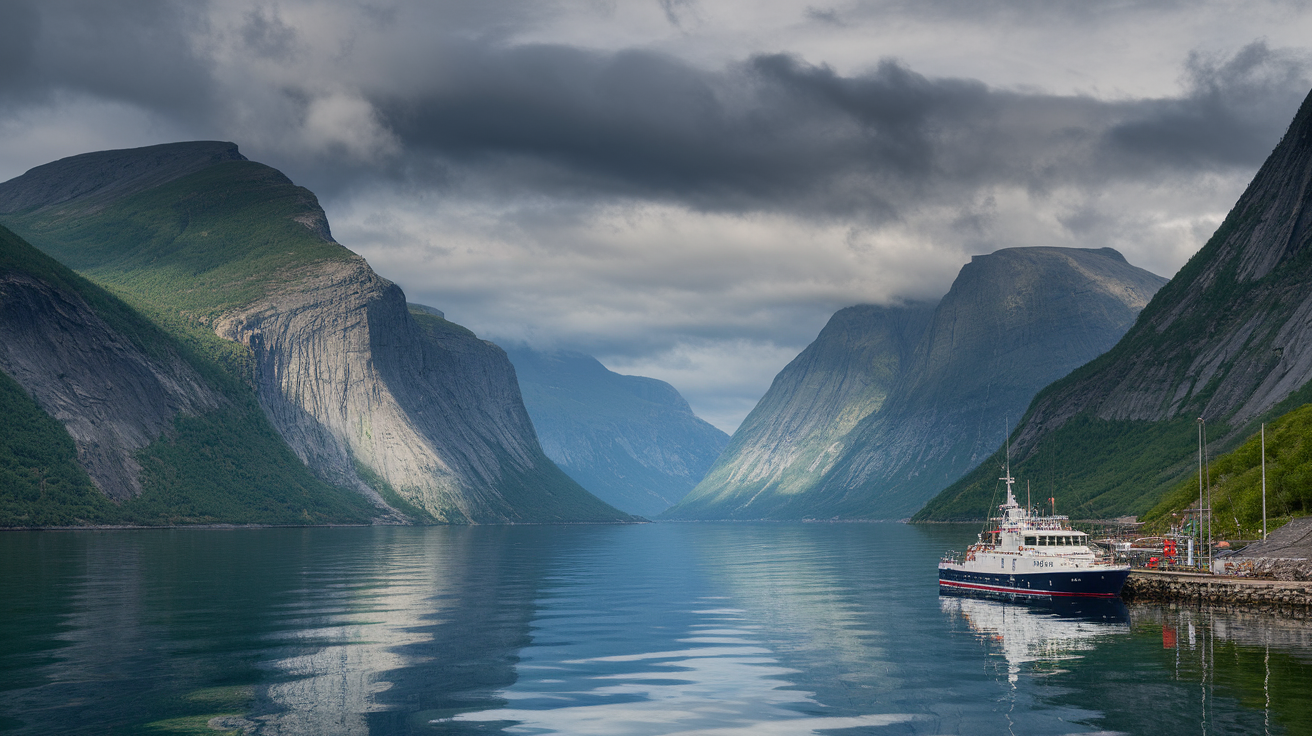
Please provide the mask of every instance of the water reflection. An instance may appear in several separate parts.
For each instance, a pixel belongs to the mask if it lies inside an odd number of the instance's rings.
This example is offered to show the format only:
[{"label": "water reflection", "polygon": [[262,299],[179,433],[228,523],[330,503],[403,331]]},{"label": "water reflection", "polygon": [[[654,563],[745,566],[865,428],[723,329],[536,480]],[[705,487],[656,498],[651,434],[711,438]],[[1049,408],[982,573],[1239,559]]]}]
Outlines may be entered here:
[{"label": "water reflection", "polygon": [[1194,696],[1184,710],[1197,720],[1204,734],[1236,732],[1234,709],[1240,703],[1244,709],[1245,733],[1305,733],[1312,729],[1312,702],[1306,697],[1312,684],[1312,622],[1251,613],[1175,607],[1137,606],[1132,611],[1135,629],[1161,642],[1156,649],[1158,660],[1165,665],[1162,679],[1192,687]]},{"label": "water reflection", "polygon": [[613,735],[753,734],[804,735],[824,730],[882,726],[914,720],[915,716],[900,714],[869,714],[853,716],[808,716],[802,712],[818,706],[810,694],[792,688],[789,677],[798,671],[782,666],[770,648],[762,645],[756,628],[744,624],[742,610],[710,607],[686,612],[702,623],[691,623],[686,636],[675,640],[686,648],[668,651],[648,651],[580,659],[541,661],[541,653],[531,648],[524,655],[534,663],[520,668],[521,682],[503,693],[512,707],[462,715],[450,720],[472,722],[514,722],[511,732]]},{"label": "water reflection", "polygon": [[1242,734],[1308,732],[1312,716],[1312,627],[1274,617],[1151,607],[1047,608],[938,596],[934,566],[942,550],[959,545],[954,529],[882,525],[644,525],[640,526],[198,531],[0,535],[0,732],[22,734],[208,733],[207,723],[257,734],[757,734],[1064,734],[1081,732]]},{"label": "water reflection", "polygon": [[477,723],[499,726],[511,733],[629,734],[811,734],[821,730],[883,727],[915,721],[918,716],[881,709],[830,707],[804,682],[815,675],[789,661],[793,650],[826,646],[833,657],[870,661],[861,640],[868,639],[855,602],[824,574],[832,561],[799,538],[780,534],[782,528],[720,527],[677,525],[594,534],[591,548],[576,548],[558,560],[567,574],[548,576],[539,595],[530,645],[521,651],[517,683],[497,694],[508,702],[505,707],[434,720],[438,727]]},{"label": "water reflection", "polygon": [[1042,664],[1049,665],[1079,659],[1109,637],[1128,635],[1131,631],[1129,611],[1120,600],[1062,601],[1024,604],[994,601],[963,596],[943,595],[939,601],[943,612],[964,622],[977,638],[1007,661],[1008,680],[1017,682],[1023,665]]}]

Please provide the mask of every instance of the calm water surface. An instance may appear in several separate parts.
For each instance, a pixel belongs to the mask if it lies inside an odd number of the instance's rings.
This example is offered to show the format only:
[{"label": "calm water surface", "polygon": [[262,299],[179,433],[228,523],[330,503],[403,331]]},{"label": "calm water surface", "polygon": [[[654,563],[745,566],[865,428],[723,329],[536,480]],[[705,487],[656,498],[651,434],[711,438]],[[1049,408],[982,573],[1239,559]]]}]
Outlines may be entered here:
[{"label": "calm water surface", "polygon": [[973,539],[974,529],[883,524],[653,524],[637,526],[317,529],[0,533],[0,732],[30,734],[192,733],[357,734],[801,735],[806,734],[1247,734],[1312,732],[1312,627],[1271,618],[1124,606],[1054,611],[937,595],[935,564],[940,553]]}]

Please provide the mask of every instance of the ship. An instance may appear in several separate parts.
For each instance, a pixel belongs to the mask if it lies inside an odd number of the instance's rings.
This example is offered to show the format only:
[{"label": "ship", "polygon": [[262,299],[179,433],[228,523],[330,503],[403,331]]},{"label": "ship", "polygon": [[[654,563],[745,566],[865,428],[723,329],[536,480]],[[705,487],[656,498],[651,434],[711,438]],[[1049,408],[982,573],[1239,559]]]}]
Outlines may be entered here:
[{"label": "ship", "polygon": [[940,594],[966,595],[1007,600],[1117,599],[1130,571],[1129,565],[1116,563],[1099,552],[1085,533],[1071,528],[1068,516],[1041,515],[1018,504],[1013,491],[1014,480],[1008,467],[1002,480],[1006,483],[1006,502],[999,506],[999,515],[989,520],[986,530],[964,553],[947,552],[938,564]]}]

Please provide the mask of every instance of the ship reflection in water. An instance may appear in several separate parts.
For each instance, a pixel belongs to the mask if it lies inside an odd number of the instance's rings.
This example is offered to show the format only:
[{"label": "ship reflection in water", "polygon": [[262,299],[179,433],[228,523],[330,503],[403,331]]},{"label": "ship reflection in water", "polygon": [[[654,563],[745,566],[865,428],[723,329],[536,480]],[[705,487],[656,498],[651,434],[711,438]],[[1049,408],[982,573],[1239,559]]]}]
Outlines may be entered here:
[{"label": "ship reflection in water", "polygon": [[1079,659],[1102,641],[1130,634],[1130,612],[1120,599],[1093,599],[1021,604],[944,594],[940,599],[940,607],[946,613],[963,621],[968,628],[1006,660],[1008,680],[1016,682],[1024,665],[1048,665]]}]

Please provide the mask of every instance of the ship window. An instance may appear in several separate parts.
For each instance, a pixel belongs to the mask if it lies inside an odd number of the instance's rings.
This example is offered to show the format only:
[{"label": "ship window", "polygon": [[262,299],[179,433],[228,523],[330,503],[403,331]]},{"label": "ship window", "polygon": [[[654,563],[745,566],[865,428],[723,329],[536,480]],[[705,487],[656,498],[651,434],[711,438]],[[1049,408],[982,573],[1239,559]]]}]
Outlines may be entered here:
[{"label": "ship window", "polygon": [[1031,546],[1036,546],[1036,537],[1032,536],[1026,536],[1025,539],[1025,544]]},{"label": "ship window", "polygon": [[1042,536],[1039,538],[1040,546],[1050,546],[1051,542],[1051,537],[1047,536]]},{"label": "ship window", "polygon": [[1072,545],[1072,538],[1070,537],[1063,537],[1061,542],[1065,545]]}]

